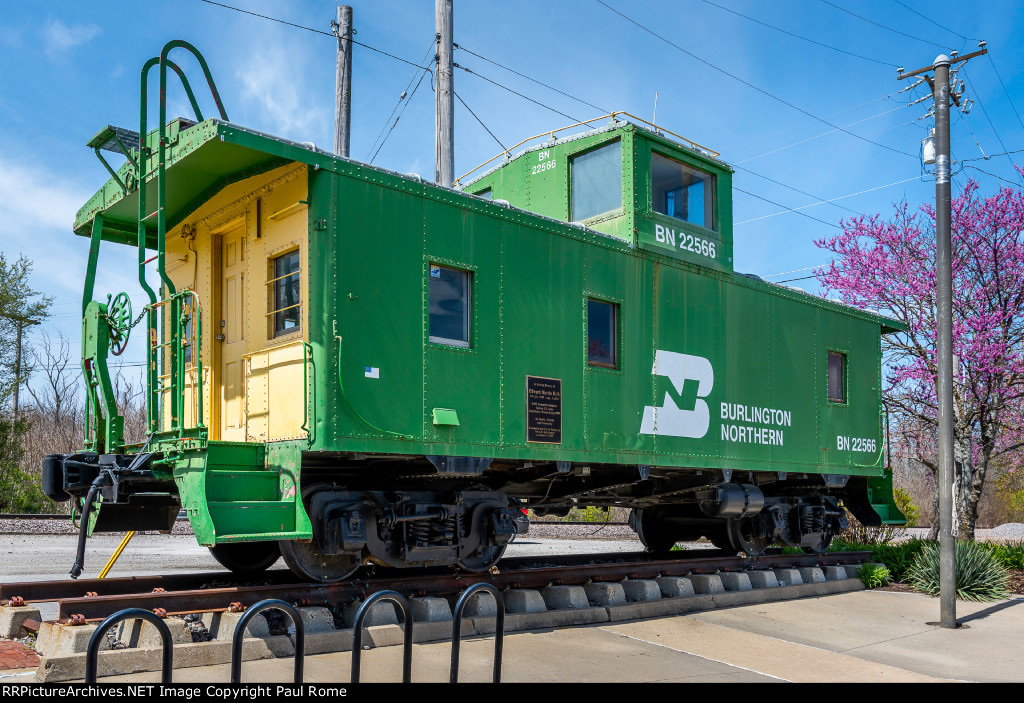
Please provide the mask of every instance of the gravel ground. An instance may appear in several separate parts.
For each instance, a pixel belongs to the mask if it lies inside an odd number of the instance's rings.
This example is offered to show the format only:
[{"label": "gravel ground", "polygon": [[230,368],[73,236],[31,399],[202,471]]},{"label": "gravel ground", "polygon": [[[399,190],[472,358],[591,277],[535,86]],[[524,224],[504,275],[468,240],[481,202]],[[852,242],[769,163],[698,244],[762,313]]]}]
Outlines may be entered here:
[{"label": "gravel ground", "polygon": [[[605,524],[568,525],[562,523],[532,521],[528,532],[529,536],[549,538],[588,539],[603,539],[618,540],[635,538],[635,534],[627,525]],[[0,519],[0,534],[74,534],[78,532],[69,519]],[[980,541],[988,540],[1009,542],[1024,541],[1024,523],[1007,523],[991,529],[976,529],[976,538]],[[179,535],[188,535],[193,533],[187,521],[180,520],[175,524],[172,534]],[[907,537],[927,537],[929,528],[907,528]],[[143,532],[139,534],[160,534],[156,532]]]},{"label": "gravel ground", "polygon": [[[0,519],[0,534],[78,534],[78,528],[74,526],[69,518],[61,519]],[[172,534],[192,534],[192,529],[188,522],[183,519],[175,523]],[[158,532],[141,532],[138,534],[161,534]]]}]

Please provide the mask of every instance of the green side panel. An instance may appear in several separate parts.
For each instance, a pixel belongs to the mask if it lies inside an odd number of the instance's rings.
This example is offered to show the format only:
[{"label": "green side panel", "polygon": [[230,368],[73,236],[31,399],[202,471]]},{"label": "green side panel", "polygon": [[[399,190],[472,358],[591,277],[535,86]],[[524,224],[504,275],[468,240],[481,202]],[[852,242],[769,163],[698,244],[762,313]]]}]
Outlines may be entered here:
[{"label": "green side panel", "polygon": [[647,305],[636,305],[635,300],[651,300],[656,264],[639,257],[623,256],[617,251],[595,247],[584,247],[584,285],[582,294],[577,294],[580,310],[576,315],[582,322],[582,334],[586,336],[587,302],[590,298],[618,304],[616,369],[588,365],[586,344],[581,344],[575,351],[584,370],[585,388],[584,393],[586,442],[589,447],[618,453],[624,463],[639,462],[633,455],[640,451],[652,452],[654,448],[653,437],[638,434],[644,407],[653,403],[653,391],[648,383],[635,380],[649,378],[653,359],[650,341],[650,331],[654,326],[653,309]]},{"label": "green side panel", "polygon": [[[546,231],[525,227],[510,227],[503,233],[502,264],[503,286],[500,314],[502,322],[501,395],[504,444],[530,447],[532,456],[556,458],[565,450],[583,450],[586,446],[583,430],[583,367],[579,350],[585,349],[585,338],[581,322],[582,256],[585,245],[580,241],[553,235]],[[526,443],[526,391],[527,375],[561,381],[561,444]]]},{"label": "green side panel", "polygon": [[[763,422],[748,422],[746,410],[754,407],[794,410],[788,390],[805,386],[799,382],[787,389],[777,382],[777,370],[772,352],[777,340],[768,330],[781,328],[775,322],[778,318],[778,301],[745,287],[719,283],[715,287],[722,300],[721,318],[716,320],[714,328],[721,341],[722,375],[721,393],[713,393],[712,418],[712,428],[724,459],[773,463],[786,460],[785,427]],[[753,429],[763,427],[781,433],[781,444],[752,442],[747,437]],[[793,360],[806,368],[806,349],[794,349],[800,356]],[[813,422],[814,411],[802,413],[804,422],[798,422],[798,427]]]},{"label": "green side panel", "polygon": [[[819,310],[814,307],[795,303],[788,298],[764,295],[760,291],[745,288],[742,297],[749,306],[757,299],[760,314],[745,321],[758,327],[729,326],[730,336],[726,343],[731,355],[729,368],[741,368],[756,357],[760,373],[746,378],[747,389],[768,388],[768,396],[754,397],[752,404],[764,403],[767,407],[784,411],[780,423],[776,422],[770,427],[781,434],[779,446],[772,446],[772,457],[780,471],[787,466],[798,467],[821,464],[827,453],[819,436],[819,414],[824,403],[825,381],[821,374],[814,371],[822,366],[823,358],[818,343]],[[756,329],[769,340],[763,355],[749,345],[748,329]],[[731,315],[742,315],[735,305],[730,310]],[[734,402],[741,402],[742,393]]]},{"label": "green side panel", "polygon": [[[337,400],[329,405],[330,437],[386,437],[393,440],[396,434],[420,438],[426,421],[423,402],[423,287],[425,283],[423,201],[421,185],[403,183],[407,189],[394,189],[366,180],[342,177],[338,179],[336,282],[336,298],[333,302],[337,322],[335,334],[341,337],[340,362],[337,339],[330,340],[333,357],[328,363],[331,371],[320,375],[330,385],[326,393]],[[366,368],[378,369],[377,378],[367,374]],[[459,407],[438,401],[433,406]]]},{"label": "green side panel", "polygon": [[[446,202],[425,201],[423,215],[425,251],[414,279],[420,283],[418,296],[409,302],[421,310],[421,336],[416,343],[423,346],[423,435],[426,441],[448,444],[453,442],[494,445],[501,443],[500,377],[493,360],[500,358],[503,339],[500,317],[494,313],[500,309],[499,293],[505,273],[501,265],[500,244],[503,234],[500,220],[476,216]],[[429,342],[428,289],[431,263],[470,272],[470,347],[462,348]],[[432,408],[446,408],[458,411],[458,426],[436,426],[430,416]],[[439,447],[433,451],[446,454],[450,451]],[[460,204],[465,199],[456,195]]]}]

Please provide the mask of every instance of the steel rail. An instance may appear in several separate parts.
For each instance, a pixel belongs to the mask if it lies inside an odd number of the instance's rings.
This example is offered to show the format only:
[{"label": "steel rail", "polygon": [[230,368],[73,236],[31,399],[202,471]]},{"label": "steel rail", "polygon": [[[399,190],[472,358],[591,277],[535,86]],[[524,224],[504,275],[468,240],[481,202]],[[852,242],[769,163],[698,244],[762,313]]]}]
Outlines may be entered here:
[{"label": "steel rail", "polygon": [[152,593],[128,592],[82,597],[58,598],[58,621],[65,622],[73,615],[81,615],[86,620],[100,620],[117,610],[129,607],[149,609],[162,608],[170,615],[225,611],[232,602],[248,607],[266,598],[274,598],[307,605],[347,603],[382,590],[425,596],[451,595],[477,583],[489,583],[501,590],[511,588],[538,588],[550,585],[567,585],[673,576],[809,566],[857,564],[871,561],[871,552],[837,552],[824,555],[808,554],[770,554],[758,557],[731,556],[717,549],[676,553],[678,557],[656,559],[645,553],[574,555],[570,557],[526,557],[502,560],[496,573],[467,573],[449,570],[411,570],[411,574],[398,570],[384,576],[361,572],[348,581],[326,584],[286,583],[186,590]]}]

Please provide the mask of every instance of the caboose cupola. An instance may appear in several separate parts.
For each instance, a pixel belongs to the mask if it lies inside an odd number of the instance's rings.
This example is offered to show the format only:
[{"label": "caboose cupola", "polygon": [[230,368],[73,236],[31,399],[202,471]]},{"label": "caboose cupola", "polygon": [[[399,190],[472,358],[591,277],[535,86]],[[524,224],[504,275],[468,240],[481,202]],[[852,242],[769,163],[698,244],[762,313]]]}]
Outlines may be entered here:
[{"label": "caboose cupola", "polygon": [[675,134],[624,113],[612,113],[610,122],[602,127],[563,138],[554,138],[559,129],[524,141],[520,145],[546,138],[513,156],[510,149],[466,175],[470,176],[499,158],[501,163],[460,186],[467,192],[490,199],[507,201],[510,205],[556,219],[576,223],[627,241],[630,245],[720,271],[733,271],[733,248],[731,182],[733,170],[712,151]]}]

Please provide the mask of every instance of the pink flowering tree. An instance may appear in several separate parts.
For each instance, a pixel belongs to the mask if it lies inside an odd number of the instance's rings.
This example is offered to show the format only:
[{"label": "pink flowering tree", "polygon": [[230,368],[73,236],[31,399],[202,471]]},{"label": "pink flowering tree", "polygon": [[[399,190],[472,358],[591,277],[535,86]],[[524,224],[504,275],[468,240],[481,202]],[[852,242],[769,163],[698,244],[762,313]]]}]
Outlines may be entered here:
[{"label": "pink flowering tree", "polygon": [[[954,535],[973,540],[978,506],[987,473],[999,456],[1015,466],[1024,439],[1024,192],[1006,187],[989,197],[980,196],[976,182],[970,181],[952,204],[953,287],[954,419],[955,494]],[[835,254],[831,264],[816,272],[826,292],[858,307],[876,309],[906,324],[907,331],[882,337],[885,360],[883,396],[895,432],[903,431],[903,442],[930,471],[937,472],[936,337],[936,253],[934,208],[927,204],[912,212],[905,202],[895,206],[892,218],[861,216],[842,221],[843,233],[815,244]]]}]

